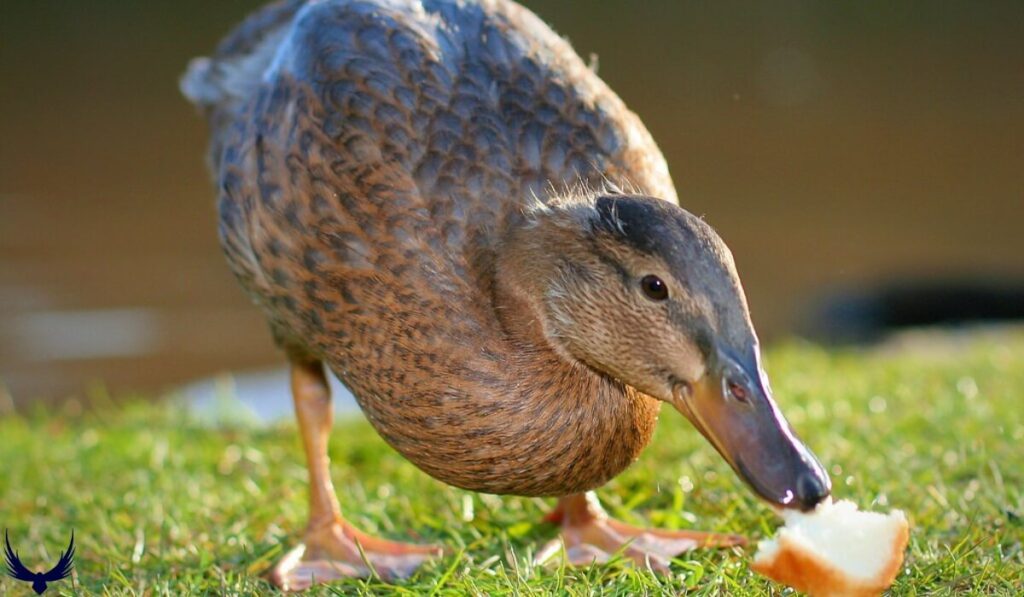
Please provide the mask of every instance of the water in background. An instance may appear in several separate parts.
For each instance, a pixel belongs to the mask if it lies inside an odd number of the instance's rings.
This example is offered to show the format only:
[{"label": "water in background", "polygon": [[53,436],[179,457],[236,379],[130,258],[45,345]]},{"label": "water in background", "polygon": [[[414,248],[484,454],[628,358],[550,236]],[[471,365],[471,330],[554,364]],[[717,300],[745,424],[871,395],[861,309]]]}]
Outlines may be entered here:
[{"label": "water in background", "polygon": [[[891,279],[948,275],[1020,280],[1024,267],[1024,2],[861,2],[855,3],[536,0],[526,3],[574,43],[581,55],[598,54],[601,74],[646,122],[668,158],[684,207],[705,216],[731,244],[762,336],[779,337],[802,321],[809,298],[825,289]],[[150,390],[227,369],[258,367],[280,362],[260,317],[236,287],[217,249],[211,188],[204,168],[205,126],[177,92],[176,81],[190,57],[208,52],[228,28],[258,3],[250,1],[78,2],[4,0],[0,24],[0,378],[17,401],[68,396],[99,380],[115,389]]]}]

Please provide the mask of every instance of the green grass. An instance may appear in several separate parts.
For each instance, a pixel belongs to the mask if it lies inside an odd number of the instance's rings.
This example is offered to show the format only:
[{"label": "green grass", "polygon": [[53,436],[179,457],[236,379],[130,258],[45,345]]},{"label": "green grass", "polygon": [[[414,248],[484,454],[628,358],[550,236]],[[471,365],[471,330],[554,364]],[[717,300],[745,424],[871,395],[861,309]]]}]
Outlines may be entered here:
[{"label": "green grass", "polygon": [[[260,577],[297,537],[305,516],[305,471],[294,426],[210,430],[194,423],[176,407],[139,402],[47,415],[36,413],[0,418],[0,524],[7,527],[26,564],[54,563],[73,526],[79,548],[75,581],[58,583],[48,595],[266,594],[272,590]],[[906,563],[891,592],[898,595],[1021,594],[1024,580],[1024,337],[972,341],[966,347],[915,352],[833,352],[793,345],[772,350],[767,357],[776,395],[791,422],[832,472],[836,494],[875,509],[902,508],[908,513],[913,527]],[[750,553],[736,550],[696,552],[679,557],[671,576],[658,576],[619,562],[592,568],[549,570],[531,566],[531,554],[556,531],[540,521],[551,501],[474,494],[449,488],[419,472],[382,443],[364,421],[342,423],[331,446],[334,481],[349,518],[363,529],[390,537],[443,542],[456,552],[400,584],[356,580],[315,590],[311,594],[636,594],[757,595],[783,592],[748,569]],[[629,522],[733,532],[761,538],[778,524],[680,415],[665,410],[655,441],[638,463],[598,493],[612,514]],[[30,595],[29,587],[0,579],[0,595]]]}]

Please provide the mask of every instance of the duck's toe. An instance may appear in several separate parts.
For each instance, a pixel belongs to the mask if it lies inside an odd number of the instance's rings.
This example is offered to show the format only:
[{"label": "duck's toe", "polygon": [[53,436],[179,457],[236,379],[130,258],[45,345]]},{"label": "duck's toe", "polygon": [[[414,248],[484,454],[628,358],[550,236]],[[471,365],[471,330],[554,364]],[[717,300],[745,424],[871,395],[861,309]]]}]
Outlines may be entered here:
[{"label": "duck's toe", "polygon": [[556,564],[561,562],[563,553],[566,563],[574,565],[587,565],[606,562],[619,555],[645,567],[660,571],[667,570],[671,559],[687,551],[700,548],[728,547],[746,544],[746,539],[739,535],[723,534],[689,530],[667,530],[636,527],[611,518],[600,507],[593,496],[564,498],[550,520],[561,524],[560,537],[546,544],[537,554],[534,561],[540,564]]},{"label": "duck's toe", "polygon": [[293,549],[276,564],[269,576],[272,583],[284,591],[302,591],[316,584],[348,578],[364,578],[376,576],[384,580],[396,580],[409,577],[424,563],[443,554],[443,548],[432,545],[419,545],[392,541],[365,534],[343,521],[337,521],[331,524],[308,531],[304,543]]}]

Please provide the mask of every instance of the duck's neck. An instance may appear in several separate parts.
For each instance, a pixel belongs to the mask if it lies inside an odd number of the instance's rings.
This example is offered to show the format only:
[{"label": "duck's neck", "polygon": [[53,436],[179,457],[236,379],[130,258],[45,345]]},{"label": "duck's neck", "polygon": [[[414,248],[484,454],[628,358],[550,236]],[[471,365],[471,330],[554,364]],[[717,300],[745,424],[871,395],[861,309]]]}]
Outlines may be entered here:
[{"label": "duck's neck", "polygon": [[513,277],[499,275],[495,281],[494,303],[502,329],[507,355],[506,362],[512,383],[495,394],[516,413],[509,437],[516,437],[532,469],[517,481],[525,486],[511,492],[535,495],[564,495],[592,489],[605,483],[632,463],[651,439],[661,403],[584,365],[556,346],[547,336],[533,296],[536,289],[510,286]]},{"label": "duck's neck", "polygon": [[661,403],[579,363],[559,350],[546,338],[534,299],[537,289],[511,282],[522,279],[523,272],[503,272],[501,268],[529,262],[508,251],[492,265],[491,287],[493,316],[475,329],[478,336],[466,339],[466,345],[446,346],[440,361],[430,367],[435,373],[409,389],[409,394],[381,400],[360,400],[369,419],[388,442],[427,473],[450,484],[479,492],[525,495],[566,495],[599,487],[626,468],[650,441]]}]

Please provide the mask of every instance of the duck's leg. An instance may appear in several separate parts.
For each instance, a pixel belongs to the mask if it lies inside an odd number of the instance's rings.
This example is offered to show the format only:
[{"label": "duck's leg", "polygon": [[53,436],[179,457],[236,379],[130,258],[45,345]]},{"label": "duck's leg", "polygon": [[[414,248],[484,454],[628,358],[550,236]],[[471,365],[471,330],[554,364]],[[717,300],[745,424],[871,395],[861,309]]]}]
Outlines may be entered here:
[{"label": "duck's leg", "polygon": [[291,387],[300,433],[303,440],[310,480],[310,513],[303,543],[286,554],[271,571],[270,580],[283,590],[303,590],[315,583],[350,577],[367,577],[374,573],[385,579],[401,578],[409,575],[423,562],[442,553],[442,547],[424,546],[390,541],[365,534],[344,520],[330,477],[328,451],[328,440],[333,422],[333,411],[328,384],[321,362],[293,361],[291,365]]},{"label": "duck's leg", "polygon": [[686,530],[667,530],[638,528],[610,518],[600,505],[594,492],[563,497],[547,520],[561,525],[561,536],[544,546],[534,559],[539,563],[556,562],[564,547],[568,562],[574,565],[586,565],[608,561],[612,556],[619,553],[639,564],[657,570],[667,570],[671,558],[692,549],[711,547],[725,547],[745,544],[747,540],[743,536]]}]

